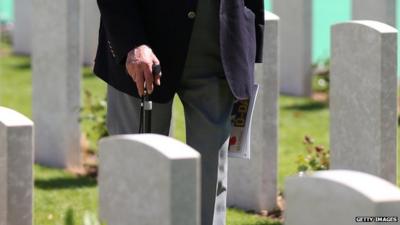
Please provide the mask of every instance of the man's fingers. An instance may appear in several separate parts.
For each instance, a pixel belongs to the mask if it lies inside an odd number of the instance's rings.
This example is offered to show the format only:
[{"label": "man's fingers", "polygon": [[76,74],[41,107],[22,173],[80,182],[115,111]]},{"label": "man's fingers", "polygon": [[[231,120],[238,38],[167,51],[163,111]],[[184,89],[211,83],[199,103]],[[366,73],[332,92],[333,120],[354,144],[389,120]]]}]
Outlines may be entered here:
[{"label": "man's fingers", "polygon": [[138,70],[137,66],[133,65],[132,65],[130,70],[131,72],[129,74],[135,83],[136,81],[137,78],[136,77],[140,74],[140,70]]},{"label": "man's fingers", "polygon": [[[160,62],[157,57],[153,54],[153,61],[152,72],[154,76],[161,76],[161,69]],[[158,85],[160,85],[157,82],[155,83]]]},{"label": "man's fingers", "polygon": [[161,85],[161,75],[156,75],[155,78],[155,84],[159,86]]},{"label": "man's fingers", "polygon": [[152,93],[154,89],[154,84],[152,83],[148,83],[146,82],[145,86],[146,84],[146,88],[148,92],[148,94],[152,94]]},{"label": "man's fingers", "polygon": [[[126,70],[136,84],[139,96],[143,96],[144,92],[145,87],[150,95],[154,89],[154,84],[159,85],[161,84],[160,77],[161,79],[161,73],[160,62],[153,52],[148,46],[142,45],[130,51],[127,58],[126,63]],[[153,65],[155,69],[153,70]],[[146,87],[143,86],[146,85]]]},{"label": "man's fingers", "polygon": [[136,81],[136,85],[138,92],[139,96],[143,96],[144,92],[144,79],[143,74],[136,74],[135,79],[136,77],[135,83]]},{"label": "man's fingers", "polygon": [[142,67],[144,74],[146,83],[146,87],[149,94],[151,94],[153,91],[153,83],[154,81],[152,72],[151,65],[147,64],[148,65],[143,65]]},{"label": "man's fingers", "polygon": [[153,56],[153,64],[158,65],[160,65],[160,62],[154,53]]},{"label": "man's fingers", "polygon": [[126,66],[126,71],[130,77],[131,76],[133,79],[134,72],[134,68],[132,64],[127,63]]}]

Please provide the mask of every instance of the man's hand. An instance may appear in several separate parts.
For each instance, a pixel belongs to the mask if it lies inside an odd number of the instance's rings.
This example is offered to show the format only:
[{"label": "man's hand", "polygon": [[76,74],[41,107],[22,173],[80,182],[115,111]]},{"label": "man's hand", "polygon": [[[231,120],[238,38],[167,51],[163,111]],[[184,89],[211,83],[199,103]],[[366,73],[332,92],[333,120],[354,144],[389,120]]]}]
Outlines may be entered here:
[{"label": "man's hand", "polygon": [[142,45],[130,51],[127,56],[126,65],[126,69],[129,74],[136,84],[139,96],[143,96],[144,92],[144,87],[146,84],[146,88],[149,94],[153,93],[154,85],[155,84],[159,86],[161,83],[160,79],[161,77],[161,73],[157,75],[153,78],[153,73],[152,68],[153,64],[157,65],[161,64],[153,52],[147,45]]}]

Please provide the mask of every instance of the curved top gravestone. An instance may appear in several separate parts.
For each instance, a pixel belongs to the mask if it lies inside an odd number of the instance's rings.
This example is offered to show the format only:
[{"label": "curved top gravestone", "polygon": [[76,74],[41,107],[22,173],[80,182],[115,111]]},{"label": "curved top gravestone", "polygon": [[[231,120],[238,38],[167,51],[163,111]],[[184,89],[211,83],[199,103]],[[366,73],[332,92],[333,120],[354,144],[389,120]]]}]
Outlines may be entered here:
[{"label": "curved top gravestone", "polygon": [[134,224],[138,221],[143,225],[157,224],[162,225],[199,225],[200,217],[200,155],[190,147],[174,139],[164,136],[152,134],[145,134],[141,135],[122,135],[105,138],[100,141],[99,187],[100,195],[100,218],[108,224],[124,225]]},{"label": "curved top gravestone", "polygon": [[265,10],[264,13],[264,20],[267,21],[276,21],[280,20],[279,16],[278,16],[275,14],[269,11]]},{"label": "curved top gravestone", "polygon": [[[350,27],[348,26],[357,27],[364,27],[365,29],[369,29],[374,30],[380,33],[397,33],[397,29],[389,25],[378,21],[372,20],[353,20],[355,21],[350,21],[342,23],[335,24],[332,29],[337,29],[337,27]],[[358,26],[361,25],[363,26]]]},{"label": "curved top gravestone", "polygon": [[374,21],[352,21],[332,26],[332,43],[330,85],[330,122],[331,164],[333,169],[348,169],[366,172],[386,179],[396,184],[397,113],[397,30],[389,25]]},{"label": "curved top gravestone", "polygon": [[344,170],[328,171],[318,172],[312,175],[293,177],[287,179],[285,187],[286,206],[285,219],[285,224],[290,225],[318,225],[322,224],[329,225],[345,225],[360,224],[356,221],[362,219],[361,216],[375,217],[372,219],[379,219],[379,218],[393,221],[398,219],[398,212],[400,212],[400,189],[386,180],[372,175],[360,172]]},{"label": "curved top gravestone", "polygon": [[2,107],[0,107],[0,124],[7,127],[26,126],[32,126],[33,124],[33,122],[28,118],[20,113],[8,108]]},{"label": "curved top gravestone", "polygon": [[356,171],[338,170],[333,170],[331,171],[324,171],[318,172],[314,174],[312,179],[319,179],[331,182],[333,186],[334,185],[345,186],[369,199],[370,201],[379,202],[396,201],[400,201],[400,189],[391,183],[381,178],[365,173]]}]

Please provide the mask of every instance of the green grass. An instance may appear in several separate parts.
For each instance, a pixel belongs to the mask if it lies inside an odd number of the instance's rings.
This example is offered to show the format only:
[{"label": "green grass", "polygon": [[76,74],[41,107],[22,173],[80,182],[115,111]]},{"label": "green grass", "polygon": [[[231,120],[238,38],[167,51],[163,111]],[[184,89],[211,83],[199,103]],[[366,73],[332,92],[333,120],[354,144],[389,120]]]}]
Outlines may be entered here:
[{"label": "green grass", "polygon": [[318,145],[321,145],[329,148],[329,132],[328,134],[329,111],[327,105],[304,98],[283,97],[280,97],[279,142],[279,174],[278,178],[279,188],[282,189],[285,177],[296,173],[297,169],[297,165],[295,163],[298,155],[305,152],[305,148],[303,142],[304,136],[308,135],[314,139]]},{"label": "green grass", "polygon": [[[31,99],[32,93],[32,76],[30,58],[22,56],[5,56],[0,58],[0,105],[14,109],[31,118],[32,116],[32,103]],[[82,79],[81,98],[83,103],[84,93],[83,95],[84,90],[88,90],[97,98],[104,98],[105,94],[105,84],[95,77],[91,72],[91,68],[84,68],[82,71]],[[6,55],[10,51],[9,48],[2,48]]]},{"label": "green grass", "polygon": [[[30,62],[29,58],[25,57],[0,57],[0,105],[14,109],[29,117],[32,115],[31,98],[32,89],[31,84],[31,69]],[[10,50],[6,49],[1,51],[0,50],[0,55],[2,52],[7,52]]]},{"label": "green grass", "polygon": [[69,225],[66,221],[71,220],[77,225],[83,224],[83,217],[86,212],[97,214],[98,196],[98,192],[97,183],[95,179],[84,177],[78,177],[58,169],[51,169],[35,165],[35,169],[34,209],[34,224],[39,225],[48,225],[52,224]]},{"label": "green grass", "polygon": [[[96,180],[91,178],[75,176],[61,170],[48,168],[36,165],[35,167],[34,212],[34,224],[41,225],[53,224],[60,225],[65,225],[74,224],[78,225],[83,224],[83,216],[88,213],[97,215],[98,195],[98,190]],[[281,225],[278,221],[259,216],[260,215],[249,214],[237,209],[229,209],[227,216],[227,225]]]},{"label": "green grass", "polygon": [[[97,213],[97,196],[98,192],[96,181],[89,178],[82,178],[71,175],[61,170],[49,169],[35,165],[35,224],[42,225],[58,224],[62,225],[67,221],[74,221],[77,225],[82,223],[84,212]],[[285,177],[296,174],[296,159],[299,154],[304,153],[303,139],[306,134],[313,137],[318,145],[322,145],[329,148],[329,111],[327,105],[303,98],[280,96],[279,133],[279,166],[278,179],[279,189],[283,190]],[[31,73],[30,58],[24,57],[7,55],[9,47],[0,43],[0,105],[14,109],[30,117],[32,113],[31,94]],[[280,223],[256,215],[248,214],[242,211],[234,209],[228,209],[228,225],[275,225]],[[84,97],[83,90],[89,90],[96,99],[104,99],[106,88],[105,84],[93,75],[90,68],[83,68],[82,73],[82,103]],[[185,141],[184,122],[182,105],[178,99],[174,104],[175,129],[174,136],[180,140]]]}]

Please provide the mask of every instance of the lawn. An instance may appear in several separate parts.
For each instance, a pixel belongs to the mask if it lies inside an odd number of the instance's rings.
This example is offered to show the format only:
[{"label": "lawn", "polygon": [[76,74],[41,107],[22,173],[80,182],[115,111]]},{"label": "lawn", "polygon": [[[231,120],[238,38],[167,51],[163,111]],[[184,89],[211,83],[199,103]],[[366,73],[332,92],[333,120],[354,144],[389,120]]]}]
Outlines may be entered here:
[{"label": "lawn", "polygon": [[[34,224],[39,225],[71,225],[74,224],[79,225],[83,224],[83,219],[85,214],[90,213],[96,215],[98,202],[98,194],[97,183],[95,179],[86,177],[77,177],[61,170],[47,168],[36,165],[35,168],[34,210]],[[68,221],[73,221],[72,224]]]},{"label": "lawn", "polygon": [[[97,215],[97,185],[96,180],[86,177],[79,177],[61,170],[46,168],[35,165],[35,195],[34,204],[35,224],[41,225],[54,224],[83,224],[83,218],[88,215]],[[305,135],[312,137],[318,145],[329,146],[329,111],[326,104],[313,101],[307,98],[297,98],[285,96],[281,96],[279,100],[280,109],[279,120],[279,172],[278,177],[279,189],[283,191],[285,177],[295,174],[297,169],[296,162],[298,155],[305,152],[303,141]],[[10,55],[8,46],[3,44],[0,47],[0,105],[14,109],[30,117],[32,116],[31,89],[31,66],[29,57],[14,56]],[[281,223],[256,215],[250,214],[234,209],[228,209],[228,225],[275,225]],[[84,90],[89,90],[96,99],[104,99],[105,93],[105,84],[91,74],[91,68],[83,68],[82,73],[82,102],[84,102]],[[174,105],[174,136],[181,140],[185,140],[183,110],[178,98]],[[83,130],[88,129],[83,126]]]}]

